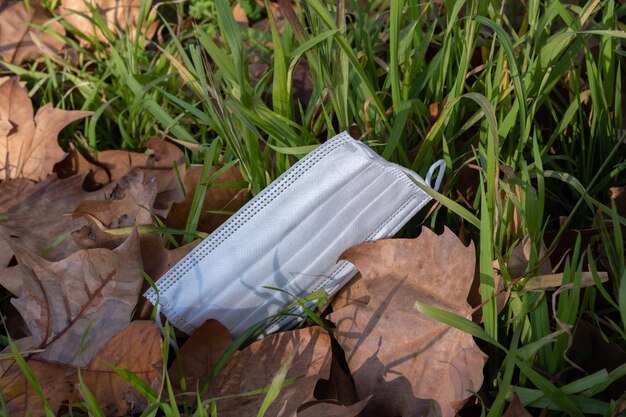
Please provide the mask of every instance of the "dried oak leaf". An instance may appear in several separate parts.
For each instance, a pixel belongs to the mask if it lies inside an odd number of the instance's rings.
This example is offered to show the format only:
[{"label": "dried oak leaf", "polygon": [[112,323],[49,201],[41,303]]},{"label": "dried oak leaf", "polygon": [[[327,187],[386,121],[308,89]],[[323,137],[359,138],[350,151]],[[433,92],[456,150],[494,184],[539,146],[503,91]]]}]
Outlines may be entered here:
[{"label": "dried oak leaf", "polygon": [[[93,155],[84,156],[75,149],[71,149],[67,157],[60,163],[55,166],[55,172],[62,178],[84,173],[89,173],[83,187],[89,190],[96,190],[114,181],[120,180],[134,168],[139,168],[143,171],[146,178],[151,180],[155,178],[158,186],[157,194],[152,207],[154,213],[163,217],[167,216],[172,204],[184,200],[184,195],[178,175],[184,179],[186,170],[184,154],[178,147],[164,140],[155,137],[145,143],[146,152],[132,152],[119,150],[103,151]],[[177,168],[178,174],[173,169],[174,164]]]},{"label": "dried oak leaf", "polygon": [[65,153],[58,144],[57,137],[61,130],[72,122],[90,115],[93,112],[79,111],[67,111],[54,108],[48,104],[39,109],[37,114],[33,116],[33,107],[26,91],[20,86],[17,78],[14,77],[0,85],[0,134],[0,180],[15,178],[26,178],[38,181],[52,173],[54,165],[65,157]]},{"label": "dried oak leaf", "polygon": [[116,183],[111,192],[106,194],[105,200],[88,200],[80,202],[72,214],[75,218],[84,215],[88,215],[100,222],[106,228],[113,229],[138,225],[150,225],[154,224],[151,209],[158,193],[158,183],[156,177],[146,178],[144,172],[138,168],[134,168],[125,176]]},{"label": "dried oak leaf", "polygon": [[[157,10],[153,9],[148,19],[144,23],[144,27],[140,29],[140,33],[138,33],[136,25],[141,11],[142,0],[61,0],[61,5],[60,10],[67,22],[91,38],[97,38],[100,42],[107,43],[108,39],[102,31],[94,25],[92,19],[88,18],[92,13],[89,6],[92,6],[102,17],[106,23],[108,28],[113,32],[120,31],[125,32],[133,41],[139,35],[144,35],[148,39],[152,38],[156,32],[157,24],[155,20]],[[90,43],[82,38],[81,44],[88,44]],[[87,16],[83,16],[77,13],[81,13]]]},{"label": "dried oak leaf", "polygon": [[363,414],[373,416],[423,416],[435,414],[437,403],[442,416],[453,416],[467,398],[482,386],[485,355],[479,349],[471,336],[434,320],[414,310],[416,300],[450,311],[467,318],[471,318],[471,309],[466,300],[474,274],[475,257],[473,244],[466,248],[448,228],[440,237],[425,228],[417,239],[391,239],[361,244],[347,250],[341,257],[355,264],[361,273],[370,295],[369,303],[353,302],[328,316],[336,325],[337,340],[344,350],[360,399],[372,395]]},{"label": "dried oak leaf", "polygon": [[[242,351],[236,352],[221,371],[209,390],[208,397],[212,398],[239,394],[269,386],[276,373],[289,358],[294,356],[286,378],[300,377],[295,382],[282,388],[278,396],[265,415],[280,417],[296,417],[297,410],[303,403],[313,400],[313,392],[318,379],[328,378],[331,361],[331,340],[327,333],[319,327],[311,327],[270,335],[252,344]],[[256,416],[266,394],[258,394],[249,396],[225,398],[217,400],[218,416],[223,417],[235,417]]]},{"label": "dried oak leaf", "polygon": [[[203,387],[211,371],[217,363],[220,358],[233,341],[227,328],[218,321],[214,320],[208,320],[193,333],[182,346],[179,353],[180,357],[180,361],[175,361],[169,369],[168,372],[173,385],[176,392],[195,392]],[[192,404],[196,401],[195,395],[187,397]],[[184,397],[178,397],[181,401]],[[182,379],[184,376],[184,386]],[[186,387],[186,391],[181,387]]]},{"label": "dried oak leaf", "polygon": [[[89,389],[107,416],[119,416],[143,411],[147,404],[146,399],[137,392],[128,381],[114,371],[111,367],[122,368],[131,372],[153,388],[158,390],[162,373],[162,341],[158,327],[153,321],[136,321],[129,324],[108,341],[86,366],[80,368],[80,375],[83,382]],[[62,404],[82,401],[77,367],[43,360],[40,354],[30,355],[27,361],[41,387],[51,410],[56,416]],[[44,404],[17,365],[13,364],[5,369],[0,379],[0,387],[7,405],[7,410],[10,416],[45,416]]]},{"label": "dried oak leaf", "polygon": [[[225,221],[230,215],[217,212],[234,212],[243,206],[247,199],[249,191],[239,185],[244,179],[239,169],[234,166],[227,170],[215,180],[207,190],[203,204],[197,230],[202,232],[211,233]],[[166,220],[166,226],[177,229],[185,229],[194,197],[195,191],[200,180],[202,166],[195,165],[188,168],[184,177],[184,184],[186,192],[184,201],[173,204]],[[217,170],[212,167],[211,175]]]},{"label": "dried oak leaf", "polygon": [[[55,32],[65,36],[65,30],[61,24],[55,21],[48,21],[52,18],[43,8],[40,1],[30,0],[29,5],[30,11],[26,7],[23,1],[5,1],[0,4],[0,59],[17,65],[26,60],[35,59],[43,55],[46,50],[53,53],[57,52],[65,46],[64,42],[49,32]],[[30,24],[45,26],[46,30],[41,32]]]},{"label": "dried oak leaf", "polygon": [[[97,352],[119,331],[128,324],[132,312],[137,302],[143,281],[138,235],[134,233],[121,245],[113,250],[99,248],[79,251],[58,262],[50,262],[15,244],[11,244],[18,262],[17,266],[0,271],[0,284],[19,298],[10,300],[25,321],[32,335],[34,348],[46,349],[39,355],[42,360],[77,366],[86,366]],[[88,335],[82,338],[89,327]]]},{"label": "dried oak leaf", "polygon": [[518,397],[514,395],[511,401],[507,410],[501,417],[532,417],[532,415],[526,410],[521,402]]},{"label": "dried oak leaf", "polygon": [[326,401],[313,401],[302,406],[298,412],[296,417],[317,417],[321,416],[328,417],[354,417],[359,416],[367,404],[369,397],[352,405],[346,406],[338,402],[335,403]]},{"label": "dried oak leaf", "polygon": [[[103,199],[109,189],[105,188],[99,192],[88,193],[82,187],[85,175],[80,175],[61,180],[54,176],[50,176],[36,184],[24,179],[9,180],[0,183],[0,227],[0,240],[8,241],[13,240],[37,254],[51,260],[60,260],[75,252],[79,249],[72,239],[65,239],[55,245],[53,244],[65,235],[79,228],[85,223],[84,219],[73,219],[71,213],[82,200]],[[5,189],[13,198],[3,199]],[[7,255],[9,259],[14,255],[10,250]],[[4,262],[1,267],[7,266]],[[3,256],[0,260],[5,261]]]}]

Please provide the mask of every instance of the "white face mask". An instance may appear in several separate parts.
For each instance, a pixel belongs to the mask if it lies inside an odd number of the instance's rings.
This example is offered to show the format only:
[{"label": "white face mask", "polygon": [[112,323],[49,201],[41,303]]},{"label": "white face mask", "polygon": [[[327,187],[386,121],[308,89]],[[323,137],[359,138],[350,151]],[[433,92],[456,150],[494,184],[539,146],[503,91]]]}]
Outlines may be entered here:
[{"label": "white face mask", "polygon": [[[336,262],[345,250],[357,244],[392,236],[430,200],[429,196],[411,181],[409,177],[430,187],[430,178],[437,167],[440,171],[434,187],[438,188],[444,172],[442,160],[431,167],[425,181],[413,172],[383,159],[364,144],[355,140],[344,132],[321,145],[293,166],[250,201],[155,283],[160,295],[152,288],[144,294],[153,304],[159,301],[160,309],[175,327],[190,334],[207,319],[218,319],[236,337],[254,324],[275,314],[295,301],[289,294],[302,297],[321,289],[332,295],[355,275],[356,269],[347,261]],[[267,332],[276,330],[293,321],[286,317],[273,323]],[[281,288],[282,292],[263,287]]]}]

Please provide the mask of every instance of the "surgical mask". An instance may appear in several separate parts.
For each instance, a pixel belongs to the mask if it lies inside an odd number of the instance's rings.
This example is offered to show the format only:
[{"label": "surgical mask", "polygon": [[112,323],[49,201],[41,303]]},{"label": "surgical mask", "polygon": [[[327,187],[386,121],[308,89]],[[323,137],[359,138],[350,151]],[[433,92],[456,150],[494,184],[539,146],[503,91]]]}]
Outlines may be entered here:
[{"label": "surgical mask", "polygon": [[[438,190],[444,171],[444,163],[440,161],[431,166],[425,181],[414,172],[385,160],[365,145],[343,132],[309,153],[245,205],[156,282],[156,286],[144,294],[154,304],[159,303],[160,310],[176,328],[190,334],[208,319],[217,319],[236,337],[258,322],[277,313],[294,302],[294,297],[303,297],[322,289],[331,296],[358,272],[350,262],[337,260],[345,250],[357,244],[392,236],[432,198],[413,182],[415,181],[429,187],[433,173],[439,168],[439,174],[433,187]],[[266,332],[277,330],[291,323],[290,316],[284,316],[265,328]]]}]

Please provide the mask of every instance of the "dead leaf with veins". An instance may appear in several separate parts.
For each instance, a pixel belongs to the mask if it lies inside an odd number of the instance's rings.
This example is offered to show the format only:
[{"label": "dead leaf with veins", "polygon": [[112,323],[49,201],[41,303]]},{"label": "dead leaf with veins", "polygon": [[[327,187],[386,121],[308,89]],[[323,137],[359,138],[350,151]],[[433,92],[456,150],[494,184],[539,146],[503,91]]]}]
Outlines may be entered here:
[{"label": "dead leaf with veins", "polygon": [[[90,7],[95,9],[102,17],[106,23],[108,28],[114,33],[118,31],[126,33],[132,40],[136,39],[138,35],[143,35],[148,39],[152,38],[156,32],[157,24],[155,20],[156,14],[155,8],[150,12],[149,17],[142,28],[138,31],[137,25],[142,4],[141,0],[61,0],[60,12],[64,16],[64,20],[91,38],[96,38],[101,42],[105,43],[109,42],[102,30],[96,27],[91,19],[87,17],[92,15]],[[89,44],[88,40],[80,39],[81,45]],[[81,13],[87,16],[83,16],[77,13]]]},{"label": "dead leaf with veins", "polygon": [[[55,32],[61,35],[65,35],[65,30],[61,24],[55,21],[51,21],[52,17],[44,8],[39,0],[30,0],[28,10],[23,1],[5,1],[0,7],[0,59],[18,65],[24,61],[40,58],[47,51],[54,53],[58,52],[65,46],[64,42],[49,32]],[[31,25],[43,26],[45,30],[41,31]]]},{"label": "dead leaf with veins", "polygon": [[[85,224],[83,218],[73,219],[71,214],[80,201],[102,199],[113,185],[98,192],[87,192],[82,187],[85,175],[79,175],[61,180],[53,176],[49,176],[42,181],[36,184],[24,179],[9,180],[0,183],[0,241],[14,241],[27,248],[34,253],[49,260],[60,260],[77,251],[79,247],[71,240],[63,237]],[[5,190],[11,198],[3,199]],[[6,255],[9,259],[13,256],[12,250]]]},{"label": "dead leaf with veins", "polygon": [[140,168],[135,168],[117,182],[111,191],[107,193],[104,200],[91,200],[80,202],[74,211],[73,217],[79,217],[85,215],[91,216],[109,229],[113,229],[141,225],[154,225],[151,209],[158,194],[158,183],[156,177],[146,178],[145,174]]},{"label": "dead leaf with veins", "polygon": [[348,365],[353,375],[359,398],[372,397],[364,411],[364,416],[400,415],[404,417],[434,415],[440,413],[443,417],[453,416],[471,394],[479,390],[483,381],[483,366],[486,358],[470,335],[445,325],[416,311],[414,305],[417,300],[471,319],[471,308],[466,300],[473,280],[475,265],[474,246],[465,247],[448,228],[440,237],[424,227],[421,235],[415,239],[391,239],[361,244],[347,250],[341,257],[355,264],[361,273],[370,297],[367,304],[355,301],[332,313],[329,318],[336,326],[336,337],[345,352]]},{"label": "dead leaf with veins", "polygon": [[151,180],[155,178],[158,186],[157,193],[152,209],[153,213],[163,217],[167,216],[173,203],[182,201],[184,197],[181,183],[186,171],[184,154],[178,147],[164,140],[155,137],[146,142],[144,152],[132,152],[119,150],[103,151],[93,155],[84,156],[72,147],[67,157],[60,163],[55,166],[55,172],[62,178],[84,173],[88,174],[84,184],[85,189],[92,191],[99,189],[111,182],[120,180],[134,168],[141,168],[146,178]]},{"label": "dead leaf with veins", "polygon": [[[45,349],[39,356],[42,360],[75,366],[87,366],[93,357],[114,335],[128,324],[132,312],[136,305],[143,282],[138,235],[135,233],[116,249],[112,250],[99,248],[79,251],[58,262],[50,262],[17,245],[11,244],[19,265],[0,272],[0,283],[17,297],[11,301],[25,321],[33,338],[33,347]],[[83,336],[88,329],[88,333],[83,341]]]},{"label": "dead leaf with veins", "polygon": [[[125,369],[132,373],[154,389],[158,389],[161,382],[162,368],[162,341],[159,330],[154,321],[135,321],[124,327],[109,340],[105,340],[103,346],[84,367],[80,367],[80,376],[107,416],[119,416],[143,411],[147,405],[147,400],[125,379],[114,371],[113,367]],[[44,360],[39,352],[27,356],[27,362],[39,383],[50,409],[56,416],[62,404],[82,402],[83,398],[80,391],[79,369],[75,366]],[[0,390],[3,394],[8,414],[12,416],[46,416],[41,398],[26,379],[21,370],[14,363],[4,368],[0,380]]]},{"label": "dead leaf with veins", "polygon": [[[234,166],[227,170],[223,174],[216,178],[207,190],[203,204],[197,230],[208,233],[212,232],[231,216],[227,213],[234,213],[245,204],[249,194],[249,190],[239,185],[244,179],[238,167]],[[184,177],[184,184],[186,191],[185,200],[173,204],[166,220],[166,225],[172,228],[184,230],[189,216],[196,189],[200,180],[202,166],[195,165],[188,168]],[[215,173],[216,169],[212,167],[211,174]]]},{"label": "dead leaf with veins", "polygon": [[[314,400],[313,392],[318,379],[328,378],[331,361],[331,341],[328,333],[319,327],[310,327],[297,330],[270,335],[252,344],[242,351],[235,352],[228,363],[220,372],[212,385],[209,393],[209,397],[218,397],[250,391],[269,386],[281,366],[293,355],[293,359],[285,379],[299,378],[290,385],[283,387],[278,396],[267,411],[266,415],[281,417],[286,416],[295,417],[298,408],[307,401]],[[256,415],[265,395],[259,394],[254,396],[226,398],[216,402],[220,415],[224,417],[248,415]]]},{"label": "dead leaf with veins", "polygon": [[0,180],[15,178],[26,178],[37,181],[41,180],[51,173],[55,164],[65,158],[65,153],[60,147],[57,141],[57,136],[63,128],[74,121],[84,118],[93,113],[84,111],[67,111],[54,108],[48,104],[38,110],[36,115],[33,114],[33,107],[26,91],[20,86],[17,77],[0,84],[0,122],[2,126],[0,140]]}]

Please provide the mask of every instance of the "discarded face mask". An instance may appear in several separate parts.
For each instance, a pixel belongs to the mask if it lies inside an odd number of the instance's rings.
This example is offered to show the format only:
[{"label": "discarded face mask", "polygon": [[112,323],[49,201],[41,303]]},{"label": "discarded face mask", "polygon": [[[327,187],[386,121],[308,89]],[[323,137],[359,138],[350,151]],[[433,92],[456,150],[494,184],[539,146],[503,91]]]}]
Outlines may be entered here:
[{"label": "discarded face mask", "polygon": [[[236,337],[258,322],[274,315],[293,303],[295,297],[303,297],[322,289],[331,296],[356,274],[356,268],[347,261],[336,261],[345,250],[357,244],[392,236],[431,199],[413,180],[429,187],[433,173],[440,169],[433,188],[438,190],[444,171],[445,164],[441,160],[430,167],[425,181],[412,171],[387,161],[344,131],[309,153],[245,205],[156,282],[156,287],[144,294],[178,328],[189,335],[207,319],[217,319]],[[265,334],[294,323],[294,316],[282,316],[265,327]]]}]

